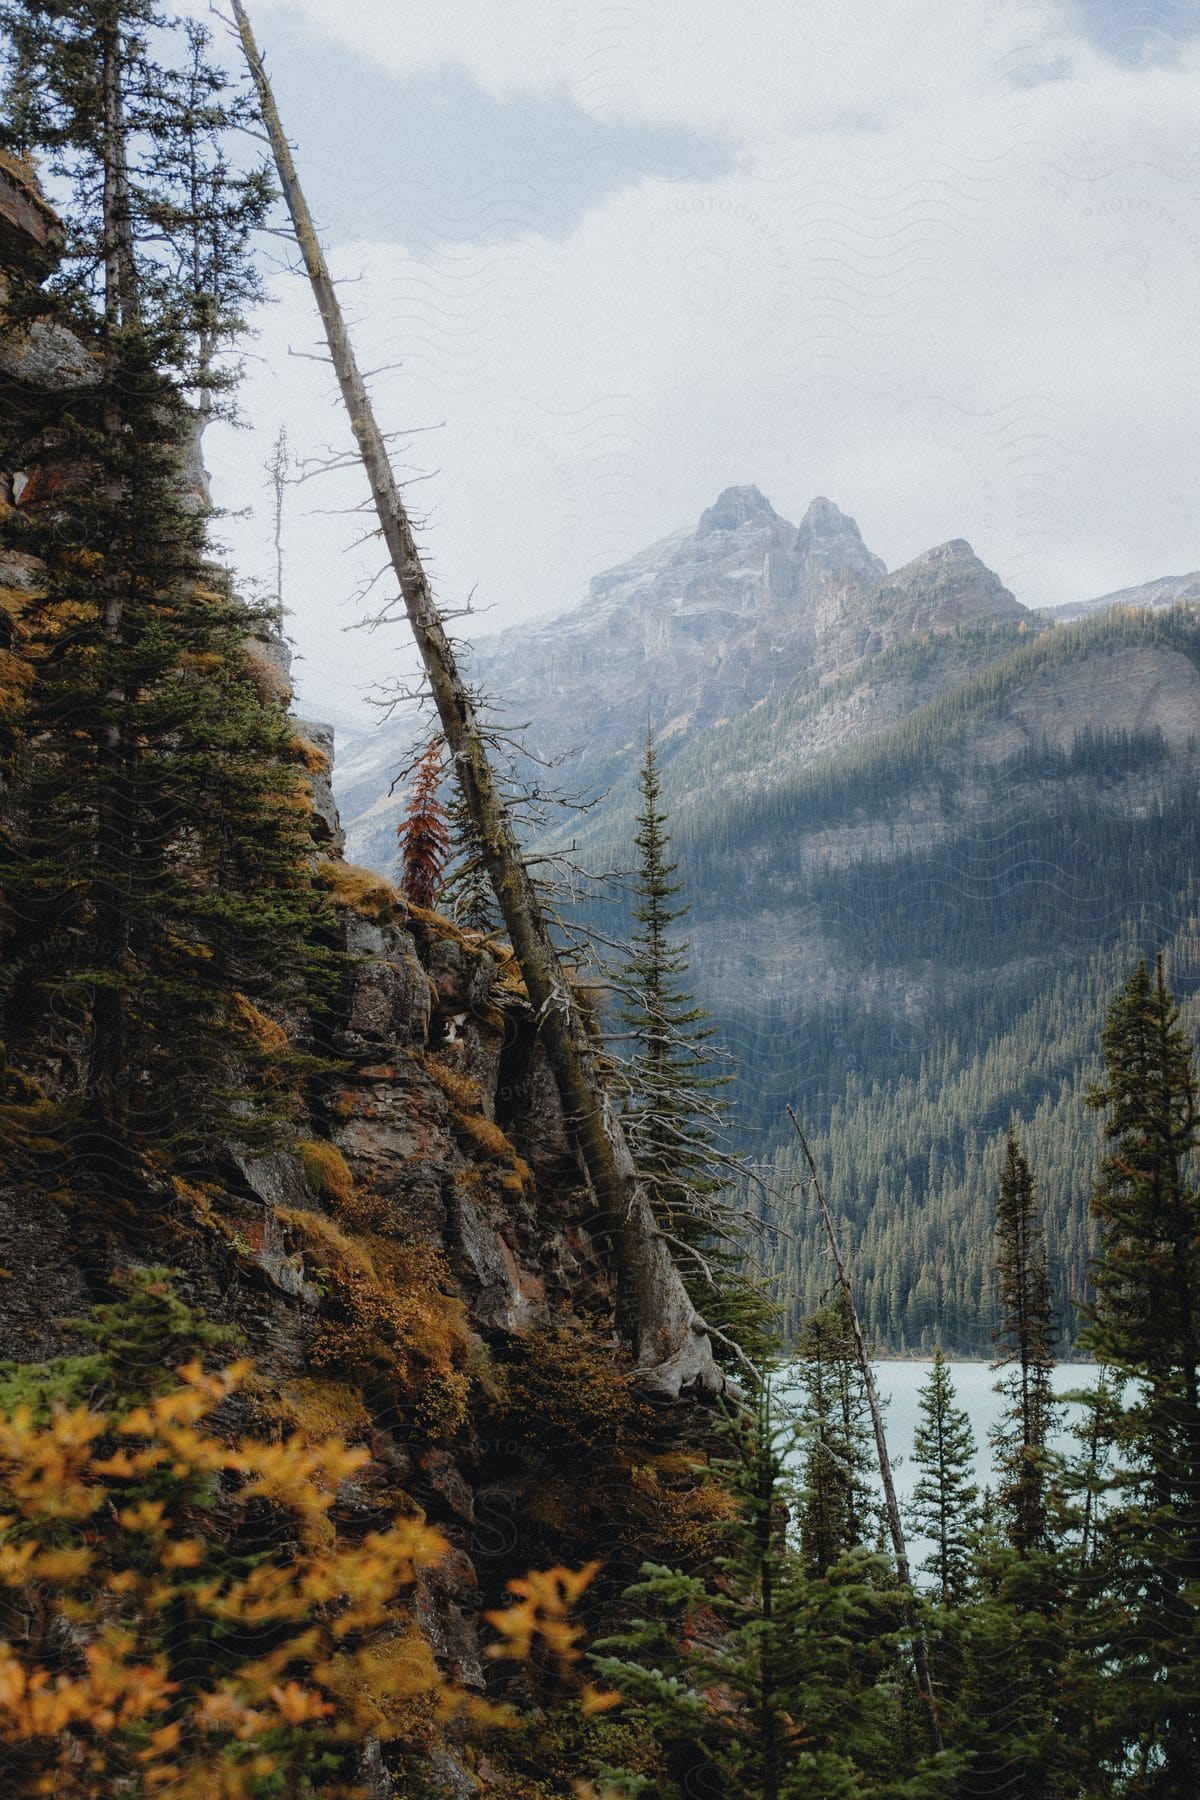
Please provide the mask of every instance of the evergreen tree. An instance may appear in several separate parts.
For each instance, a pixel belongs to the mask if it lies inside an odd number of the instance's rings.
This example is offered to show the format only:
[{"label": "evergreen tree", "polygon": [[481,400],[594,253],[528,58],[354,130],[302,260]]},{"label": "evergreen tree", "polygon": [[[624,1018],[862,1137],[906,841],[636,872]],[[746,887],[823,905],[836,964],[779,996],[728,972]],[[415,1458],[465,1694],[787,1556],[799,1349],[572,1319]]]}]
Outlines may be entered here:
[{"label": "evergreen tree", "polygon": [[1086,1342],[1125,1389],[1113,1427],[1116,1463],[1113,1503],[1099,1524],[1094,1590],[1100,1590],[1097,1690],[1110,1726],[1111,1764],[1130,1770],[1123,1793],[1177,1800],[1200,1791],[1200,1416],[1200,1205],[1196,1157],[1200,1129],[1193,1047],[1166,985],[1160,958],[1153,977],[1143,961],[1110,1008],[1104,1035],[1105,1076],[1090,1098],[1104,1113],[1109,1150],[1091,1201],[1099,1230],[1099,1255],[1093,1271],[1095,1295]]},{"label": "evergreen tree", "polygon": [[873,1538],[877,1512],[869,1479],[874,1449],[864,1387],[856,1356],[847,1300],[841,1292],[807,1321],[798,1339],[796,1371],[801,1392],[798,1419],[804,1451],[798,1520],[800,1547],[806,1569],[814,1576],[822,1575],[844,1555],[868,1544]]},{"label": "evergreen tree", "polygon": [[259,1143],[292,1104],[288,1072],[300,1072],[281,1029],[263,1015],[309,999],[317,958],[308,946],[323,914],[310,876],[312,841],[291,729],[277,701],[259,695],[244,650],[247,633],[268,621],[235,601],[207,559],[207,520],[193,400],[225,385],[214,359],[239,331],[241,305],[256,289],[247,243],[269,195],[261,174],[242,179],[213,164],[208,148],[241,114],[194,32],[184,70],[151,55],[161,18],[145,0],[34,0],[0,9],[15,79],[0,146],[40,150],[71,193],[64,264],[50,287],[13,296],[11,323],[42,313],[70,324],[94,357],[95,379],[31,379],[22,395],[31,479],[8,529],[45,567],[44,587],[23,611],[22,628],[34,676],[27,703],[27,755],[13,792],[18,821],[0,873],[13,918],[3,997],[9,1039],[77,1069],[85,1128],[76,1141],[98,1165],[123,1167],[126,1148],[142,1143],[188,1153],[222,1135]]},{"label": "evergreen tree", "polygon": [[[632,1717],[662,1748],[673,1782],[662,1798],[711,1792],[739,1800],[858,1800],[873,1795],[930,1799],[944,1792],[944,1762],[926,1762],[907,1744],[902,1720],[909,1696],[896,1692],[895,1656],[902,1611],[886,1583],[884,1564],[859,1553],[814,1575],[788,1539],[787,1520],[794,1501],[788,1470],[794,1459],[794,1429],[780,1426],[765,1385],[757,1392],[751,1417],[734,1430],[734,1450],[724,1470],[737,1508],[715,1578],[648,1565],[627,1596],[640,1610],[631,1629],[599,1645],[593,1659],[603,1679],[619,1690]],[[621,1772],[605,1769],[601,1778],[621,1780]]]},{"label": "evergreen tree", "polygon": [[991,1435],[999,1479],[998,1498],[1014,1548],[1024,1555],[1047,1545],[1047,1442],[1056,1406],[1051,1385],[1057,1329],[1051,1298],[1042,1227],[1030,1168],[1013,1127],[1009,1127],[996,1214],[996,1273],[999,1320],[993,1335],[998,1350],[992,1368],[1012,1370],[995,1388],[1008,1401],[1003,1418]]},{"label": "evergreen tree", "polygon": [[439,794],[443,771],[443,747],[441,737],[434,735],[417,761],[407,810],[398,832],[401,851],[402,886],[405,896],[412,904],[427,909],[432,908],[437,900],[450,850],[450,839],[446,813]]},{"label": "evergreen tree", "polygon": [[709,1043],[715,1030],[687,990],[689,945],[675,936],[673,928],[689,914],[670,854],[670,842],[654,734],[648,727],[639,781],[642,800],[634,843],[637,856],[631,949],[620,971],[618,1020],[633,1051],[616,1066],[624,1091],[623,1116],[630,1149],[661,1228],[675,1244],[685,1281],[711,1322],[753,1356],[765,1355],[774,1344],[774,1308],[749,1267],[743,1228],[730,1195],[737,1171],[719,1145],[726,1109],[720,1094],[733,1077],[719,1070]]},{"label": "evergreen tree", "polygon": [[920,1420],[914,1435],[914,1460],[921,1472],[912,1494],[910,1516],[913,1529],[933,1542],[931,1553],[920,1569],[934,1578],[943,1607],[962,1605],[970,1589],[972,1550],[978,1519],[978,1490],[972,1476],[976,1442],[967,1413],[955,1405],[955,1390],[950,1369],[940,1345],[935,1350],[934,1362],[919,1399]]},{"label": "evergreen tree", "polygon": [[1006,1541],[980,1533],[977,1578],[980,1594],[962,1623],[962,1684],[957,1697],[958,1737],[971,1756],[962,1791],[973,1798],[1003,1790],[1017,1800],[1052,1800],[1063,1792],[1063,1673],[1070,1651],[1066,1587],[1051,1528],[1049,1436],[1056,1406],[1051,1385],[1057,1329],[1051,1297],[1043,1232],[1032,1173],[1012,1125],[1006,1137],[996,1213],[995,1267],[998,1322],[993,1335],[998,1351],[992,1368],[1011,1371],[995,1387],[1007,1404],[991,1438],[998,1477],[997,1510]]},{"label": "evergreen tree", "polygon": [[1085,1792],[1091,1800],[1103,1789],[1074,1789],[1062,1778],[1067,1746],[1061,1723],[1062,1672],[1070,1649],[1070,1621],[1062,1609],[1045,1608],[1040,1579],[1030,1592],[1029,1578],[1039,1559],[1021,1558],[1007,1546],[998,1551],[998,1575],[994,1593],[981,1592],[961,1614],[955,1647],[959,1662],[950,1726],[953,1743],[967,1758],[957,1789],[963,1800],[990,1800],[1002,1794],[1008,1800],[1058,1800],[1070,1792]]},{"label": "evergreen tree", "polygon": [[714,1132],[722,1110],[715,1096],[730,1078],[716,1072],[708,1044],[714,1030],[687,990],[689,946],[672,932],[689,911],[687,904],[676,904],[683,889],[669,858],[670,840],[662,799],[658,752],[652,730],[648,728],[639,781],[642,802],[634,842],[637,858],[630,954],[621,968],[619,1019],[634,1048],[626,1062],[627,1090],[624,1112],[628,1141],[660,1223],[684,1244],[693,1246],[712,1234],[712,1212],[706,1202],[714,1190]]}]

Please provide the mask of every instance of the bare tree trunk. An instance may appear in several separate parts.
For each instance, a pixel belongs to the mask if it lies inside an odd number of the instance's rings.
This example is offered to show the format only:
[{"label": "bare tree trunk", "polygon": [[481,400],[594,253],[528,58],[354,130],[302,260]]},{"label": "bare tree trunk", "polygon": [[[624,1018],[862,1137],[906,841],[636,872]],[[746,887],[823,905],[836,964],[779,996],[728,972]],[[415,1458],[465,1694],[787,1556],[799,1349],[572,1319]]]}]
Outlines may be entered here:
[{"label": "bare tree trunk", "polygon": [[871,1414],[888,1523],[899,1581],[906,1597],[916,1681],[925,1712],[930,1748],[936,1753],[944,1748],[938,1711],[930,1677],[927,1648],[918,1617],[903,1527],[895,1490],[881,1407],[852,1289],[823,1188],[809,1145],[790,1104],[786,1110],[802,1146],[822,1215],[825,1230],[850,1315],[859,1367],[863,1378]]},{"label": "bare tree trunk", "polygon": [[421,562],[384,440],[360,374],[336,291],[304,196],[261,57],[243,3],[233,0],[233,13],[269,135],[282,188],[324,326],[333,364],[371,489],[380,524],[480,848],[531,1001],[537,1011],[541,1037],[612,1247],[617,1271],[619,1314],[649,1389],[673,1399],[685,1388],[716,1392],[726,1387],[705,1327],[691,1303],[640,1184],[491,766],[483,736]]}]

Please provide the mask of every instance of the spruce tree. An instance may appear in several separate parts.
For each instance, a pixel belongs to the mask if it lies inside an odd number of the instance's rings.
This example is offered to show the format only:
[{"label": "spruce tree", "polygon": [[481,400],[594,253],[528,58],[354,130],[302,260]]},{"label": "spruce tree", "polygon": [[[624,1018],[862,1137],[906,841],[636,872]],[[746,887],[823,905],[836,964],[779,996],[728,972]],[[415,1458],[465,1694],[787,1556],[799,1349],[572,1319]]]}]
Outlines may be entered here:
[{"label": "spruce tree", "polygon": [[1013,1127],[1009,1126],[996,1213],[995,1265],[999,1319],[992,1336],[997,1349],[993,1368],[1012,1371],[995,1385],[1008,1404],[991,1437],[999,1480],[997,1499],[1007,1522],[1010,1541],[1020,1555],[1047,1547],[1047,1447],[1056,1405],[1051,1384],[1057,1335],[1041,1223],[1032,1174]]},{"label": "spruce tree", "polygon": [[663,806],[658,752],[652,729],[648,727],[639,779],[641,802],[634,842],[636,861],[631,950],[620,971],[620,1022],[634,1049],[625,1064],[627,1088],[624,1115],[629,1144],[660,1224],[684,1244],[694,1247],[711,1234],[713,1213],[708,1201],[714,1191],[714,1133],[722,1111],[717,1095],[730,1078],[717,1072],[708,1045],[715,1031],[687,988],[689,946],[673,930],[689,912],[671,855],[668,822]]},{"label": "spruce tree", "polygon": [[266,617],[238,604],[208,559],[207,512],[196,446],[204,399],[226,386],[216,358],[240,330],[242,305],[257,290],[247,246],[269,195],[261,174],[237,178],[209,152],[240,112],[194,31],[184,69],[151,54],[163,21],[145,0],[30,0],[0,8],[14,81],[0,146],[42,152],[69,195],[65,262],[48,287],[11,296],[10,329],[39,313],[71,326],[94,364],[94,380],[31,378],[24,393],[31,481],[7,529],[45,568],[44,584],[21,618],[34,678],[26,709],[27,756],[14,790],[15,823],[0,872],[12,919],[4,988],[6,1035],[59,1068],[75,1066],[83,1129],[74,1141],[95,1165],[124,1171],[127,1151],[141,1144],[189,1155],[223,1137],[260,1144],[292,1106],[289,1072],[300,1072],[282,1030],[261,1012],[290,1010],[309,997],[318,955],[308,947],[323,913],[310,879],[312,841],[290,725],[276,700],[258,694],[243,645]]},{"label": "spruce tree", "polygon": [[967,1413],[956,1406],[953,1379],[943,1351],[938,1345],[930,1373],[923,1386],[919,1402],[920,1420],[914,1435],[914,1460],[921,1472],[910,1502],[911,1527],[932,1542],[932,1550],[920,1570],[932,1576],[943,1607],[961,1606],[971,1586],[972,1547],[978,1522],[978,1489],[972,1476],[976,1442]]},{"label": "spruce tree", "polygon": [[878,1513],[870,1483],[873,1445],[863,1381],[856,1356],[847,1300],[842,1292],[811,1316],[802,1329],[796,1347],[796,1372],[800,1391],[798,1417],[804,1456],[798,1519],[800,1546],[806,1569],[818,1577],[845,1555],[873,1541]]},{"label": "spruce tree", "polygon": [[1124,1389],[1116,1417],[1106,1422],[1115,1440],[1112,1502],[1098,1526],[1092,1593],[1101,1596],[1096,1613],[1098,1707],[1109,1728],[1109,1765],[1130,1771],[1121,1792],[1172,1800],[1200,1792],[1200,1408],[1200,1191],[1196,1185],[1200,1119],[1192,1044],[1166,983],[1160,958],[1153,976],[1142,962],[1109,1010],[1104,1036],[1105,1076],[1089,1098],[1103,1112],[1109,1149],[1091,1200],[1099,1232],[1099,1253],[1092,1272],[1095,1295],[1085,1342]]},{"label": "spruce tree", "polygon": [[[909,1696],[899,1695],[893,1682],[903,1613],[880,1561],[864,1552],[839,1559],[815,1574],[788,1535],[788,1521],[797,1503],[792,1474],[797,1444],[795,1427],[780,1423],[765,1384],[757,1389],[749,1416],[730,1428],[734,1446],[723,1471],[736,1507],[717,1570],[706,1575],[647,1565],[627,1597],[638,1609],[632,1627],[598,1646],[593,1660],[603,1680],[622,1693],[626,1716],[660,1745],[672,1782],[655,1795],[722,1794],[733,1800],[862,1800],[874,1795],[929,1800],[944,1792],[944,1761],[925,1761],[906,1739],[902,1721]],[[645,1792],[618,1770],[604,1769],[601,1779],[618,1779],[624,1791]]]},{"label": "spruce tree", "polygon": [[1041,1220],[1032,1172],[1012,1126],[1006,1140],[996,1213],[995,1270],[998,1319],[993,1335],[997,1350],[993,1367],[1010,1371],[995,1387],[1007,1404],[991,1437],[998,1480],[996,1512],[1005,1536],[980,1531],[977,1555],[977,1598],[961,1622],[962,1683],[956,1699],[958,1740],[971,1755],[962,1793],[973,1798],[1004,1790],[1016,1800],[1052,1800],[1070,1790],[1065,1769],[1064,1674],[1073,1652],[1066,1569],[1054,1538],[1059,1495],[1052,1491],[1049,1440],[1056,1409],[1051,1383],[1057,1334]]},{"label": "spruce tree", "polygon": [[[721,1146],[726,1110],[720,1093],[731,1081],[708,1046],[716,1030],[688,991],[689,945],[673,929],[689,914],[673,864],[654,733],[648,726],[639,778],[642,801],[634,840],[633,927],[628,953],[618,972],[617,1037],[625,1052],[612,1066],[622,1097],[622,1121],[635,1165],[659,1227],[671,1245],[687,1288],[708,1321],[754,1359],[768,1356],[776,1345],[776,1309],[750,1262],[734,1187],[745,1182],[743,1172]],[[717,1351],[727,1361],[732,1354],[728,1342]]]},{"label": "spruce tree", "polygon": [[615,1066],[624,1095],[623,1121],[633,1159],[660,1228],[672,1243],[685,1283],[707,1319],[754,1358],[767,1355],[774,1346],[776,1310],[752,1270],[732,1189],[743,1175],[720,1145],[726,1110],[720,1094],[733,1078],[721,1070],[708,1044],[716,1030],[688,990],[689,946],[674,930],[689,912],[671,855],[654,732],[648,727],[639,780],[642,803],[637,819],[632,937],[629,952],[618,974],[620,1036],[631,1049]]}]

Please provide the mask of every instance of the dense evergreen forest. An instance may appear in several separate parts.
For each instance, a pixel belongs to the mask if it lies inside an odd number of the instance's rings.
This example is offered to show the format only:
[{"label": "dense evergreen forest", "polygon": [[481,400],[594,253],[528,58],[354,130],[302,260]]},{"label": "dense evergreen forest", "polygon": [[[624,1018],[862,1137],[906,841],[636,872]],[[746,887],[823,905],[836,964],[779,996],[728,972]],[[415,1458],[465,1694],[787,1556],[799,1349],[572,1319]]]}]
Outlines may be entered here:
[{"label": "dense evergreen forest", "polygon": [[[662,784],[693,943],[692,982],[729,1057],[731,1120],[740,1150],[761,1167],[760,1211],[787,1214],[786,1232],[768,1238],[763,1258],[792,1331],[824,1292],[816,1225],[804,1207],[785,1106],[799,1109],[853,1243],[871,1338],[883,1354],[929,1353],[938,1342],[961,1355],[987,1356],[992,1325],[990,1219],[1004,1134],[1013,1115],[1037,1149],[1065,1350],[1078,1334],[1090,1244],[1087,1200],[1100,1146],[1084,1097],[1097,1068],[1096,1017],[1138,958],[1166,949],[1172,981],[1191,1019],[1196,989],[1196,870],[1200,853],[1194,742],[1168,745],[1159,729],[1112,730],[1092,723],[1061,744],[1029,727],[998,758],[980,749],[1040,683],[1095,659],[1160,647],[1200,664],[1200,615],[1180,606],[1160,614],[1114,611],[1066,628],[1009,619],[898,647],[813,694],[804,685],[676,751],[662,747]],[[899,677],[940,687],[901,721],[841,750],[803,753],[811,725],[866,685],[880,690]],[[843,980],[814,995],[770,973],[748,1003],[721,966],[738,920],[753,921],[745,960],[769,970],[780,938],[816,942]],[[623,780],[575,836],[596,867],[621,867],[627,785]],[[616,894],[581,909],[610,936],[626,930],[623,901]]]}]

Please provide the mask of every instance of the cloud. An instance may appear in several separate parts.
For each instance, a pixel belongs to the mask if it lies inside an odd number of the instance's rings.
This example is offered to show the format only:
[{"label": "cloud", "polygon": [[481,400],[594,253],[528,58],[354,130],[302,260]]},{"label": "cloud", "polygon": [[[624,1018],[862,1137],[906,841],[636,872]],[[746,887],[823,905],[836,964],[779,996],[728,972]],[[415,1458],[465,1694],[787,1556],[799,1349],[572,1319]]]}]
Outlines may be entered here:
[{"label": "cloud", "polygon": [[1193,0],[1117,0],[1071,0],[1072,13],[1089,40],[1107,55],[1136,66],[1175,58],[1180,46],[1200,35],[1200,18]]},{"label": "cloud", "polygon": [[724,0],[683,0],[672,6],[646,6],[638,0],[609,0],[602,6],[555,6],[532,0],[411,0],[400,17],[392,0],[344,0],[334,9],[321,0],[274,0],[260,8],[266,25],[300,13],[316,27],[401,74],[460,61],[484,90],[501,98],[565,90],[581,109],[601,117],[628,115],[687,127],[757,134],[835,128],[847,118],[879,113],[890,119],[935,102],[948,91],[968,94],[982,82],[1007,78],[1026,61],[1057,55],[1072,38],[1071,22],[1061,8],[1031,0],[1001,6],[994,0],[843,0],[823,8],[797,6],[786,0],[758,0],[733,8]]},{"label": "cloud", "polygon": [[[1192,150],[1199,60],[1194,46],[1136,68],[1090,45],[1062,8],[937,0],[875,9],[876,33],[857,41],[858,3],[823,11],[776,6],[596,11],[529,7],[493,8],[405,10],[403,42],[391,43],[396,8],[360,2],[328,13],[329,25],[409,76],[454,54],[517,121],[530,93],[566,92],[578,109],[737,137],[737,157],[721,170],[671,182],[651,168],[581,206],[569,230],[520,226],[501,244],[456,235],[452,179],[445,221],[406,246],[381,229],[363,235],[372,181],[386,180],[392,148],[364,167],[363,131],[347,152],[325,131],[319,172],[330,234],[365,366],[396,365],[374,383],[386,425],[415,433],[399,453],[422,511],[435,574],[447,603],[492,603],[494,624],[575,603],[591,575],[697,516],[723,485],[752,480],[791,518],[820,490],[857,516],[868,541],[893,567],[937,541],[964,535],[1028,604],[1068,599],[1200,565],[1192,426],[1200,377],[1200,228]],[[346,438],[327,370],[287,355],[313,346],[317,330],[305,284],[281,274],[245,390],[252,434],[216,433],[209,453],[225,503],[260,510],[226,528],[243,568],[269,573],[263,461],[279,420],[307,452]],[[373,672],[403,660],[403,648],[340,633],[355,583],[379,564],[373,545],[348,549],[365,523],[335,512],[359,499],[358,482],[346,475],[289,497],[290,600],[304,654],[306,704],[344,713]],[[420,150],[420,120],[371,119],[371,130]],[[263,41],[283,38],[290,8],[259,7]],[[289,115],[303,169],[315,134]]]},{"label": "cloud", "polygon": [[287,29],[272,33],[271,76],[281,108],[289,119],[301,120],[310,203],[342,240],[366,237],[429,252],[440,242],[493,243],[532,232],[561,239],[585,210],[645,176],[717,179],[731,167],[731,148],[720,138],[636,120],[602,120],[581,109],[564,89],[527,94],[517,103],[485,90],[460,61],[441,62],[406,72],[390,70],[362,52],[339,46],[331,55],[329,39],[290,14]]}]

